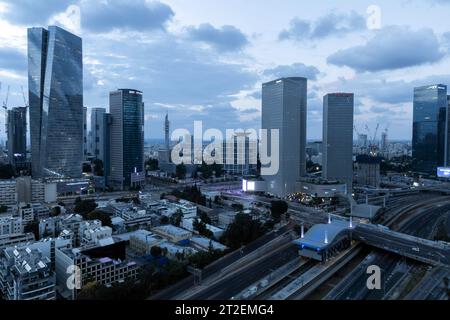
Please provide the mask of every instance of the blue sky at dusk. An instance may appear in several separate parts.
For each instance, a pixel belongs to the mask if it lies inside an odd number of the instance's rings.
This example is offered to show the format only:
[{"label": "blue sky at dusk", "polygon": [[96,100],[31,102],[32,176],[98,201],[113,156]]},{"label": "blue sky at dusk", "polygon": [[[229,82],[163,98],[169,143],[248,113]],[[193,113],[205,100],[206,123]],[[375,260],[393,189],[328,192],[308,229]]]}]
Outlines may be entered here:
[{"label": "blue sky at dusk", "polygon": [[[256,0],[166,0],[162,2],[139,0],[110,0],[106,1],[78,0],[0,0],[0,80],[3,84],[0,99],[4,100],[7,85],[11,86],[9,107],[23,105],[21,86],[27,91],[26,27],[58,25],[83,37],[84,71],[84,104],[88,107],[107,107],[109,91],[119,88],[135,88],[144,91],[146,138],[162,138],[164,115],[168,110],[173,128],[191,128],[194,120],[204,120],[204,128],[260,128],[261,83],[278,77],[289,76],[304,76],[310,79],[308,91],[308,139],[320,139],[322,122],[322,96],[329,92],[355,92],[355,123],[362,132],[366,124],[374,128],[378,122],[383,130],[388,124],[391,139],[410,139],[412,128],[412,103],[413,87],[435,83],[450,84],[450,0],[421,0],[375,1],[353,0],[342,1]],[[367,7],[374,4],[381,9],[381,29],[369,29],[366,23],[368,18]],[[2,112],[0,120],[3,129],[4,116]]]}]

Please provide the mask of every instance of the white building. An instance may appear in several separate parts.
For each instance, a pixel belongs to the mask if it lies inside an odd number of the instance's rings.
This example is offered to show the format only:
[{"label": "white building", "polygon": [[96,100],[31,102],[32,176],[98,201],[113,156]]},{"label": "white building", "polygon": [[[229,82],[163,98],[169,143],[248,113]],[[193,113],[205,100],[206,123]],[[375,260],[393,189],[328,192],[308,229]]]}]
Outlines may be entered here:
[{"label": "white building", "polygon": [[[182,226],[183,228],[195,233],[199,233],[198,232],[194,230],[194,222],[196,219],[191,218],[189,219],[183,219],[182,222]],[[214,237],[214,238],[218,239],[223,235],[224,231],[223,229],[207,224],[206,223],[206,228],[210,231],[211,231]]]},{"label": "white building", "polygon": [[152,232],[161,236],[165,238],[174,243],[183,243],[188,242],[191,237],[192,237],[192,233],[184,229],[179,228],[171,225],[167,225],[158,227],[152,229]]}]

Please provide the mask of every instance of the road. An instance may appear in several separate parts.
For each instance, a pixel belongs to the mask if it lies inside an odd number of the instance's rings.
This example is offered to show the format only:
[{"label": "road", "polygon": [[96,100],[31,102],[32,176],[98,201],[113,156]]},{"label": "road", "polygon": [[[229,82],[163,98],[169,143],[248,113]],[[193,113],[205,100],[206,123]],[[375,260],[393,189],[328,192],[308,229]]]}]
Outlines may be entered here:
[{"label": "road", "polygon": [[[393,254],[375,251],[368,257],[368,260],[364,262],[343,280],[327,295],[326,299],[339,300],[376,299],[380,299],[398,283],[405,272],[400,269],[401,264],[406,262],[416,268],[421,265]],[[440,205],[436,202],[430,206],[428,204],[414,209],[409,214],[410,218],[407,222],[403,224],[399,231],[403,233],[425,238],[430,237],[436,221],[438,221],[443,213],[443,209],[449,209]],[[366,272],[367,268],[371,263],[375,264],[383,270],[384,282],[383,290],[379,291],[369,291],[366,286],[367,276]],[[381,243],[389,243],[392,239],[375,235],[373,241],[378,241]],[[405,246],[403,250],[411,250],[411,247],[407,248],[407,243],[399,244]],[[444,201],[449,198],[440,198]],[[423,210],[423,206],[428,208]]]}]

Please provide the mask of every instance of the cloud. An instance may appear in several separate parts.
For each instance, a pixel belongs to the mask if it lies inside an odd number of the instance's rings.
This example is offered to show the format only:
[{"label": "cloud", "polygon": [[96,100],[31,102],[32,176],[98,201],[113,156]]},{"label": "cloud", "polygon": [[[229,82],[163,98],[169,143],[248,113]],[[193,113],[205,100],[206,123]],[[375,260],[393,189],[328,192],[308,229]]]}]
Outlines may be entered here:
[{"label": "cloud", "polygon": [[268,69],[263,72],[264,75],[275,78],[290,77],[299,76],[308,78],[310,80],[317,80],[317,76],[321,73],[316,67],[312,66],[308,66],[302,63],[295,63],[291,65],[281,65],[276,67],[272,69]]},{"label": "cloud", "polygon": [[205,23],[198,26],[199,27],[191,26],[187,27],[186,30],[189,39],[196,41],[202,42],[210,45],[214,47],[220,51],[233,51],[240,50],[247,45],[249,42],[246,35],[237,28],[233,26],[229,25],[222,26],[221,28],[216,28],[210,24]]},{"label": "cloud", "polygon": [[338,51],[328,57],[327,62],[337,66],[346,66],[360,72],[368,71],[373,72],[385,70],[392,70],[433,63],[441,60],[445,54],[441,50],[439,42],[434,32],[430,29],[424,29],[413,31],[406,27],[392,26],[383,29],[376,33],[376,35],[364,45],[357,46]]},{"label": "cloud", "polygon": [[0,69],[4,69],[8,70],[13,71],[25,72],[27,64],[26,63],[27,59],[25,55],[21,52],[15,49],[9,48],[0,48]]},{"label": "cloud", "polygon": [[174,14],[170,6],[157,1],[133,0],[118,0],[96,1],[82,1],[81,16],[82,27],[92,32],[105,33],[115,30],[124,30],[145,31],[158,29],[163,30],[167,22],[171,20]]},{"label": "cloud", "polygon": [[349,13],[336,13],[332,12],[320,17],[315,21],[311,21],[303,20],[297,17],[291,20],[289,28],[282,31],[279,35],[279,40],[292,40],[301,42],[307,40],[312,40],[323,39],[332,36],[341,36],[353,32],[366,29],[366,21],[365,17],[353,11]]},{"label": "cloud", "polygon": [[23,25],[42,25],[46,24],[50,17],[55,14],[64,11],[68,6],[77,1],[71,0],[44,0],[46,1],[38,0],[0,0],[0,3],[4,3],[8,6],[3,18],[12,23]]}]

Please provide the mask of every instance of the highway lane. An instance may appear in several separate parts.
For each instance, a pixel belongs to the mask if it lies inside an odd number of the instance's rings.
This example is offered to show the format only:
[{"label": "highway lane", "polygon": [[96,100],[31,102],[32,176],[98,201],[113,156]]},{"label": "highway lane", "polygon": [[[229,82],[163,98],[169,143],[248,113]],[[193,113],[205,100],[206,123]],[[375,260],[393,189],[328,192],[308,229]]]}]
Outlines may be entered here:
[{"label": "highway lane", "polygon": [[270,274],[271,270],[276,269],[284,265],[297,258],[298,258],[298,252],[296,246],[289,243],[286,247],[276,251],[260,260],[256,264],[248,265],[232,275],[224,278],[213,285],[206,288],[201,292],[191,297],[194,300],[227,300],[232,298],[232,297],[267,275]]},{"label": "highway lane", "polygon": [[[366,285],[367,277],[366,270],[366,266],[357,268],[351,275],[342,281],[338,285],[326,299],[380,299],[387,292],[392,289],[389,285],[397,282],[394,280],[399,280],[400,274],[394,272],[399,263],[402,261],[402,258],[392,254],[374,252],[371,262],[379,266],[383,271],[386,280],[388,278],[392,280],[385,283],[385,289],[381,292],[368,292]],[[442,214],[441,207],[435,207],[424,211],[420,207],[415,209],[419,215],[411,215],[414,217],[402,227],[400,231],[412,235],[424,238],[428,238],[431,236],[430,232],[433,228],[434,223],[439,219]],[[382,244],[388,244],[394,240],[380,234],[380,236],[374,235],[372,241],[378,241]],[[400,243],[404,250],[411,250],[410,244],[405,243]],[[425,248],[419,248],[419,250],[425,250]]]},{"label": "highway lane", "polygon": [[[203,279],[206,280],[210,277],[212,277],[220,273],[220,271],[233,264],[239,262],[239,260],[244,259],[249,255],[255,252],[268,243],[281,236],[291,229],[292,226],[288,225],[288,226],[283,227],[277,231],[273,231],[259,238],[253,242],[239,250],[234,251],[217,261],[206,267],[203,271]],[[188,277],[172,286],[150,297],[150,299],[157,300],[168,300],[183,292],[190,290],[195,287],[194,284],[194,280],[193,276],[188,276]]]}]

